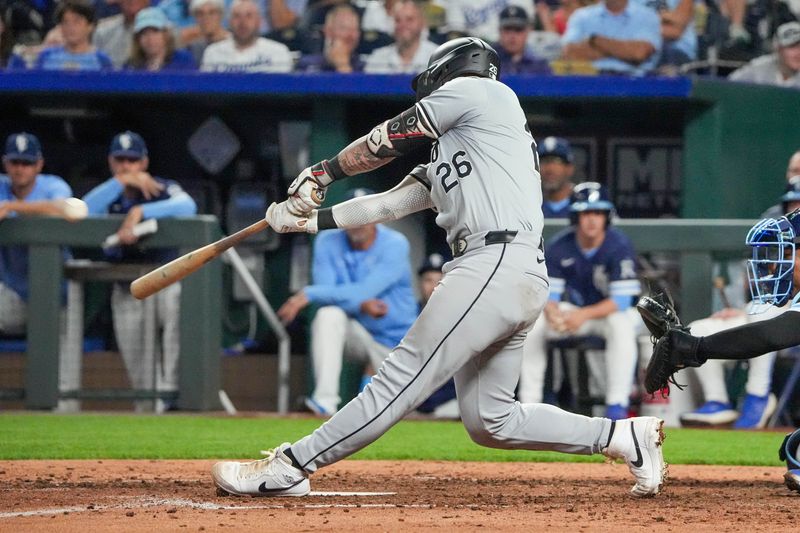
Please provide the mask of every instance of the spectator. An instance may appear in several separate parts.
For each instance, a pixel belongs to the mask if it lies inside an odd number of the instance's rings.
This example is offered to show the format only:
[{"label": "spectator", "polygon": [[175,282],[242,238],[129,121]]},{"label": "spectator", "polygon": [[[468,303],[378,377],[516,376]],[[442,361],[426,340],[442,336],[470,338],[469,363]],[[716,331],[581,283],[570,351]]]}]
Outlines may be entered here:
[{"label": "spectator", "polygon": [[511,74],[550,74],[551,72],[548,62],[535,56],[527,44],[530,28],[530,22],[526,11],[518,6],[509,6],[500,13],[500,39],[495,48],[500,58],[501,65],[500,70],[504,75]]},{"label": "spectator", "polygon": [[196,19],[199,31],[199,37],[191,42],[188,47],[195,61],[198,66],[202,61],[203,54],[208,45],[230,38],[231,34],[223,27],[224,11],[225,6],[223,0],[194,0],[190,3],[192,16]]},{"label": "spectator", "polygon": [[106,54],[98,50],[92,45],[91,36],[95,26],[94,8],[88,3],[83,0],[67,0],[58,6],[56,13],[56,19],[59,25],[64,42],[63,46],[48,47],[42,50],[37,59],[34,68],[48,70],[105,70],[113,68],[111,60]]},{"label": "spectator", "polygon": [[297,70],[307,72],[333,71],[343,73],[357,72],[363,70],[364,63],[356,52],[360,40],[359,17],[357,11],[350,4],[341,4],[328,11],[323,28],[324,43],[322,53],[305,56],[298,61]]},{"label": "spectator", "polygon": [[[136,246],[138,239],[132,229],[144,219],[194,215],[197,209],[194,200],[174,181],[152,176],[147,170],[149,163],[147,147],[141,136],[131,131],[126,131],[114,136],[107,159],[113,176],[91,190],[84,197],[91,215],[124,214],[125,218],[117,232],[122,247],[110,249],[107,255],[111,262],[131,262],[164,263],[177,257],[177,250],[142,250]],[[146,353],[152,353],[143,346],[143,332],[146,328],[145,303],[130,295],[129,283],[114,283],[111,302],[115,335],[133,390],[150,390],[154,384],[158,392],[178,392],[180,283],[172,284],[154,296],[157,329],[160,333],[160,342],[156,347],[155,361],[146,360]],[[137,400],[134,405],[137,412],[153,410],[161,412],[172,407],[168,402],[158,401],[154,407],[150,400]]]},{"label": "spectator", "polygon": [[572,195],[570,209],[571,226],[551,239],[547,246],[546,263],[550,279],[550,298],[544,309],[544,320],[538,320],[528,334],[525,344],[519,390],[520,402],[538,402],[542,400],[545,369],[547,361],[546,339],[577,335],[598,335],[605,338],[606,398],[606,417],[615,420],[627,417],[637,357],[636,326],[639,322],[632,304],[640,289],[635,266],[635,255],[629,239],[621,232],[610,226],[614,208],[603,185],[592,182],[576,185]]},{"label": "spectator", "polygon": [[258,0],[258,5],[261,15],[260,30],[260,34],[266,34],[275,31],[288,29],[297,25],[299,18],[304,12],[307,6],[308,0]]},{"label": "spectator", "polygon": [[150,5],[150,0],[119,0],[120,14],[100,20],[94,33],[93,42],[99,49],[111,57],[114,67],[118,68],[122,67],[131,55],[131,51],[134,34],[135,18],[138,12]]},{"label": "spectator", "polygon": [[[332,230],[320,232],[315,241],[312,271],[314,282],[288,299],[276,312],[284,323],[292,322],[300,311],[312,302],[320,306],[311,325],[311,354],[314,367],[315,385],[314,392],[306,401],[307,407],[319,416],[331,416],[337,411],[340,400],[339,384],[342,361],[345,356],[361,361],[377,369],[405,334],[417,315],[417,307],[412,293],[409,263],[409,243],[401,233],[379,224],[369,224],[358,228],[345,230]],[[355,189],[348,194],[352,198],[369,194],[363,189]]]},{"label": "spectator", "polygon": [[773,41],[777,52],[759,57],[729,75],[730,80],[782,86],[800,87],[800,22],[788,22],[778,27]]},{"label": "spectator", "polygon": [[5,68],[10,65],[13,56],[12,52],[15,44],[13,29],[10,25],[6,25],[4,11],[0,11],[0,68]]},{"label": "spectator", "polygon": [[158,8],[150,7],[144,9],[137,14],[134,29],[134,39],[131,58],[126,62],[126,68],[134,70],[154,71],[169,70],[196,70],[196,65],[189,51],[175,49],[175,38],[170,29],[169,21],[163,11]]},{"label": "spectator", "polygon": [[562,40],[564,47],[563,57],[567,60],[590,61],[600,73],[643,75],[652,71],[657,64],[662,43],[659,18],[652,10],[626,0],[605,0],[597,4],[578,9],[571,16]]},{"label": "spectator", "polygon": [[190,0],[161,0],[156,3],[158,8],[164,13],[175,33],[176,40],[180,45],[184,45],[200,37],[200,33],[191,9],[191,4]]},{"label": "spectator", "polygon": [[393,6],[392,11],[394,23],[394,44],[376,49],[368,56],[364,70],[368,73],[418,73],[427,67],[429,57],[437,48],[436,44],[422,37],[425,29],[425,20],[421,6],[413,0],[398,0]]},{"label": "spectator", "polygon": [[694,0],[634,0],[641,5],[653,9],[659,15],[661,22],[661,33],[663,45],[658,69],[663,73],[673,75],[678,73],[677,67],[697,59],[697,50],[698,44],[694,21]]},{"label": "spectator", "polygon": [[[568,21],[572,14],[579,8],[584,7],[593,3],[586,0],[563,0],[558,8],[553,11],[552,18],[553,31],[561,35],[565,33]],[[542,4],[547,5],[545,2],[540,2],[536,4],[538,6]]]},{"label": "spectator", "polygon": [[231,25],[232,37],[215,43],[208,46],[203,55],[201,69],[205,71],[244,72],[288,72],[292,70],[293,62],[289,49],[285,45],[259,36],[259,24],[260,18],[258,5],[252,0],[235,0],[231,8]]},{"label": "spectator", "polygon": [[365,32],[378,32],[388,34],[394,33],[394,22],[392,12],[393,6],[397,0],[379,0],[375,1],[366,2],[361,22],[361,29]]},{"label": "spectator", "polygon": [[570,198],[574,186],[572,179],[575,173],[574,156],[570,144],[566,139],[551,136],[544,139],[537,147],[539,158],[543,197],[542,209],[545,218],[566,218],[570,216]]},{"label": "spectator", "polygon": [[[787,164],[787,168],[785,173],[785,177],[787,184],[796,176],[800,176],[800,150],[796,150],[791,156]],[[768,208],[762,215],[761,218],[779,218],[785,214],[785,209],[781,202]]]},{"label": "spectator", "polygon": [[527,13],[529,17],[532,15],[533,3],[529,0],[436,0],[446,11],[446,25],[449,39],[461,36],[474,36],[479,37],[489,42],[497,42],[499,38],[499,13],[510,4],[523,8]]}]

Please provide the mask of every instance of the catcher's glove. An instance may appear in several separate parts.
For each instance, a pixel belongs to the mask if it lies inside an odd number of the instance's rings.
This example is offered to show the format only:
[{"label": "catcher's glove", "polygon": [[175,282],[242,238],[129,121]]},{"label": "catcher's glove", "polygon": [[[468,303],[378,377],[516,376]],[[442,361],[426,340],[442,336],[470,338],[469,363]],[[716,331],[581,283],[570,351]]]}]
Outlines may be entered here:
[{"label": "catcher's glove", "polygon": [[666,335],[669,330],[675,328],[685,331],[690,331],[681,322],[674,308],[673,302],[666,292],[662,292],[649,296],[642,296],[637,303],[636,308],[652,336],[654,343]]},{"label": "catcher's glove", "polygon": [[675,381],[673,374],[684,367],[698,367],[706,361],[696,353],[701,339],[688,333],[688,328],[682,327],[679,328],[669,328],[666,334],[655,343],[652,355],[646,370],[644,380],[645,390],[651,394],[668,387],[669,382],[674,384],[679,388],[683,387]]}]

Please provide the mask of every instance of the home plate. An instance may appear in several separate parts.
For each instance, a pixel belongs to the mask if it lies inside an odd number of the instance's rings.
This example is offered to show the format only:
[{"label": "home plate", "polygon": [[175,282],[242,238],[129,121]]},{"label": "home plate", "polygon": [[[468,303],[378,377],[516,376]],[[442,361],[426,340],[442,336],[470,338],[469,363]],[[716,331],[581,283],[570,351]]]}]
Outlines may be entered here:
[{"label": "home plate", "polygon": [[361,497],[384,496],[396,495],[396,492],[350,492],[328,491],[311,491],[307,496],[338,497]]}]

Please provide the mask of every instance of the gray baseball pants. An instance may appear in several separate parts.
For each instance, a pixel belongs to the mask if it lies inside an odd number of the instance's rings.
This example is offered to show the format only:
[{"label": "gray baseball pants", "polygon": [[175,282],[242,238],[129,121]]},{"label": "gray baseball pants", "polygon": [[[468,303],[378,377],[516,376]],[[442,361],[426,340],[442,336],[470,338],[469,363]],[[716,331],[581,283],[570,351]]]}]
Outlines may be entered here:
[{"label": "gray baseball pants", "polygon": [[545,404],[520,404],[513,394],[518,383],[525,337],[542,310],[548,296],[546,272],[538,247],[540,240],[539,234],[520,232],[511,243],[483,245],[484,233],[467,236],[466,253],[445,265],[445,276],[416,321],[364,390],[317,430],[292,445],[292,453],[306,471],[311,472],[349,456],[373,442],[454,375],[461,416],[468,433],[475,442],[488,447],[510,449],[550,450],[579,454],[598,453],[608,440],[610,420],[573,414]]}]

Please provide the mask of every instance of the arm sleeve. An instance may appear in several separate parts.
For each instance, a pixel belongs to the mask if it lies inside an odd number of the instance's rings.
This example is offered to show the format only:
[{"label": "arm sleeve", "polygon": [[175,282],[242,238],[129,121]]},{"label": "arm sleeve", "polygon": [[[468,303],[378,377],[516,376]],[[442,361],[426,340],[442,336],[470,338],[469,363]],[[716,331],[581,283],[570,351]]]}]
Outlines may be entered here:
[{"label": "arm sleeve", "polygon": [[391,253],[384,252],[380,254],[371,271],[366,277],[357,282],[334,285],[322,285],[316,283],[317,276],[315,271],[315,284],[306,288],[305,292],[310,301],[321,304],[337,305],[350,314],[358,314],[362,302],[377,297],[387,289],[401,280],[408,268],[406,259],[398,260],[409,256],[409,245],[407,240],[399,239],[391,242]]},{"label": "arm sleeve", "polygon": [[793,310],[789,310],[776,317],[768,320],[749,323],[738,327],[728,329],[706,337],[701,337],[698,348],[698,354],[707,358],[718,359],[746,359],[795,346],[800,345],[800,312]]},{"label": "arm sleeve", "polygon": [[413,173],[420,173],[417,167],[413,172],[392,189],[386,192],[359,197],[336,205],[329,210],[319,210],[318,215],[319,229],[344,228],[356,227],[371,223],[377,223],[395,220],[433,206],[429,190]]},{"label": "arm sleeve", "polygon": [[83,198],[88,207],[90,215],[95,215],[106,214],[109,206],[122,193],[124,186],[116,179],[112,177],[89,191]]},{"label": "arm sleeve", "polygon": [[142,210],[143,218],[160,218],[180,216],[190,216],[196,214],[197,210],[196,204],[192,197],[188,194],[176,183],[173,182],[168,185],[166,190],[169,198],[162,200],[141,204]]}]

